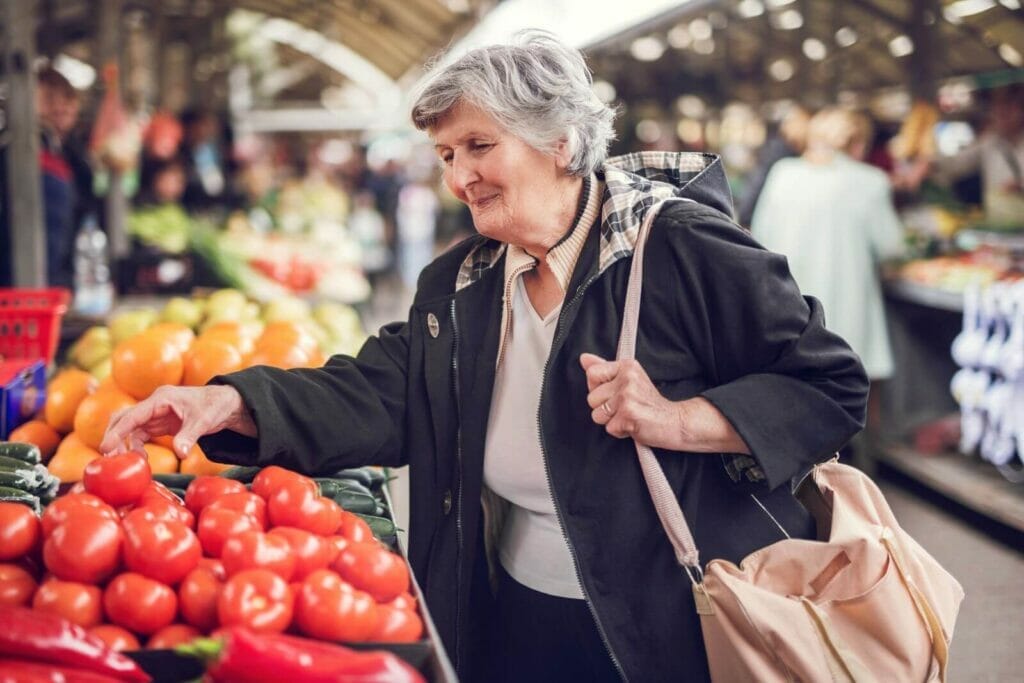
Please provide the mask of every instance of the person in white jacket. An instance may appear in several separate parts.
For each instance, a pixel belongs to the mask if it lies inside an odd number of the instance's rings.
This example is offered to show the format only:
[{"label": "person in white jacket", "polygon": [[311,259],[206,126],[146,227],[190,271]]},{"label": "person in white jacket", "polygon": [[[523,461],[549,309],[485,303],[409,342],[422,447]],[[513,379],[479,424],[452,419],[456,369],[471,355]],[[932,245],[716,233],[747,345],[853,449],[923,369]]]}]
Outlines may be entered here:
[{"label": "person in white jacket", "polygon": [[852,112],[830,107],[814,115],[810,125],[807,150],[802,157],[780,160],[770,173],[752,218],[752,234],[767,248],[787,256],[793,276],[803,293],[818,298],[823,304],[827,327],[844,338],[860,357],[871,380],[881,380],[893,375],[893,361],[877,268],[879,262],[899,255],[903,248],[903,230],[893,204],[889,179],[883,171],[857,160],[862,156],[871,137],[869,128]]}]

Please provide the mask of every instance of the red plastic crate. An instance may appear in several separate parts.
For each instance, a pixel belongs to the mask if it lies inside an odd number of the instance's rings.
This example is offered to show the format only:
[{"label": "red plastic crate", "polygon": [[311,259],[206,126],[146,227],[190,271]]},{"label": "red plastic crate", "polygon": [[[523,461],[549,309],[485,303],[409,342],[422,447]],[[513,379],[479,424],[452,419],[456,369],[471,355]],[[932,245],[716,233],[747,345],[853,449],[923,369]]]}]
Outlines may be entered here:
[{"label": "red plastic crate", "polygon": [[23,358],[27,359],[42,358],[48,364],[52,362],[58,346],[61,319],[68,307],[71,295],[69,290],[62,288],[30,289],[16,288],[0,288],[0,360],[5,359]]}]

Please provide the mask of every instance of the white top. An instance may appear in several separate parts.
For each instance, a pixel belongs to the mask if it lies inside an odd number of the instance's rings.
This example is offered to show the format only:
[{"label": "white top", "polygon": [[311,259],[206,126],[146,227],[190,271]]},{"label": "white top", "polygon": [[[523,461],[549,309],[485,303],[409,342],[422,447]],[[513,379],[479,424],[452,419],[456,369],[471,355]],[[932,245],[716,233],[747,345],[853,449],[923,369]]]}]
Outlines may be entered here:
[{"label": "white top", "polygon": [[583,599],[583,595],[577,579],[570,551],[555,510],[540,444],[538,411],[544,367],[550,353],[561,305],[541,319],[530,302],[521,275],[512,284],[507,336],[494,384],[484,456],[484,484],[510,504],[498,544],[498,556],[503,567],[516,581],[534,590],[557,597]]},{"label": "white top", "polygon": [[767,248],[786,256],[793,276],[803,293],[819,299],[824,309],[826,327],[841,336],[860,357],[870,379],[884,379],[893,373],[893,358],[886,325],[877,265],[879,261],[900,255],[903,248],[903,229],[893,205],[888,178],[882,171],[838,153],[832,161],[819,165],[800,158],[783,159],[772,167],[754,212],[751,228],[753,235]]}]

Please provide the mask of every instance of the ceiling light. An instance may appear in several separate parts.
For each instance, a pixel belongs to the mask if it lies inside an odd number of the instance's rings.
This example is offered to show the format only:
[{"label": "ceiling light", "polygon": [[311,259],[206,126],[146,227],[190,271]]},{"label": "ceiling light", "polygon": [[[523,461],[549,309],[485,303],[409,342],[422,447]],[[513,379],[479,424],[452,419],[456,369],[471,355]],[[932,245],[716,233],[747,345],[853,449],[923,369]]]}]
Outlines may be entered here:
[{"label": "ceiling light", "polygon": [[769,65],[769,73],[774,80],[781,82],[789,81],[795,74],[795,69],[792,63],[786,59],[778,59]]},{"label": "ceiling light", "polygon": [[1008,9],[1013,10],[1017,10],[1021,9],[1021,4],[1019,0],[1000,0],[1000,4],[1001,4]]},{"label": "ceiling light", "polygon": [[706,40],[712,37],[713,32],[713,28],[710,22],[707,19],[699,18],[692,21],[689,26],[689,33],[694,40]]},{"label": "ceiling light", "polygon": [[665,50],[665,45],[659,38],[652,36],[648,36],[635,39],[630,46],[630,51],[633,57],[640,61],[651,62],[655,61],[661,57]]},{"label": "ceiling light", "polygon": [[700,97],[693,95],[685,95],[676,99],[675,105],[678,111],[685,117],[696,119],[703,117],[706,112],[706,104]]},{"label": "ceiling light", "polygon": [[771,9],[777,9],[793,3],[796,0],[767,0],[767,6]]},{"label": "ceiling light", "polygon": [[615,87],[609,82],[602,80],[595,80],[592,85],[592,89],[597,98],[602,102],[606,104],[610,103],[615,100],[617,93]]},{"label": "ceiling light", "polygon": [[715,41],[711,38],[703,40],[696,40],[693,44],[693,49],[697,54],[704,55],[709,55],[713,53],[715,49]]},{"label": "ceiling light", "polygon": [[693,119],[683,119],[677,124],[676,133],[680,140],[690,146],[698,146],[702,142],[703,130],[700,122]]},{"label": "ceiling light", "polygon": [[849,47],[855,44],[859,37],[856,31],[852,27],[844,26],[837,30],[835,37],[837,44],[844,48]]},{"label": "ceiling light", "polygon": [[889,50],[892,56],[899,58],[907,56],[914,52],[914,44],[908,35],[898,35],[889,42]]},{"label": "ceiling light", "polygon": [[741,0],[737,6],[736,10],[740,17],[747,19],[754,18],[762,15],[765,9],[763,3],[759,0]]},{"label": "ceiling light", "polygon": [[816,61],[823,61],[827,56],[827,47],[822,41],[816,38],[808,38],[803,41],[802,48],[804,55],[809,59]]},{"label": "ceiling light", "polygon": [[681,22],[668,31],[667,36],[668,45],[676,49],[686,49],[692,44],[692,38],[690,34],[688,25]]},{"label": "ceiling light", "polygon": [[661,126],[655,121],[650,119],[644,119],[639,122],[636,127],[636,136],[641,142],[648,143],[653,143],[658,141],[662,136]]},{"label": "ceiling light", "polygon": [[1008,43],[1003,43],[999,45],[998,50],[999,55],[1008,63],[1016,67],[1024,66],[1024,58],[1018,50]]},{"label": "ceiling light", "polygon": [[962,19],[966,17],[982,13],[996,6],[997,2],[994,0],[957,0],[949,4],[943,9],[943,13],[947,16],[952,15]]},{"label": "ceiling light", "polygon": [[778,29],[785,30],[793,30],[801,28],[804,22],[802,14],[796,9],[788,9],[775,16],[775,24]]}]

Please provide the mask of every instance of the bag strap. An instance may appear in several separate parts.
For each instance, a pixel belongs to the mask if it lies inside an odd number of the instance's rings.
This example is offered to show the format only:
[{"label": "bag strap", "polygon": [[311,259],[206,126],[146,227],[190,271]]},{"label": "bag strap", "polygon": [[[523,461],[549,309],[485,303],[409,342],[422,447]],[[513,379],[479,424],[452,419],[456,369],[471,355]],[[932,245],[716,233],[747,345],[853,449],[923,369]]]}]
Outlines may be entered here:
[{"label": "bag strap", "polygon": [[[683,566],[694,585],[698,586],[703,578],[698,551],[691,532],[675,495],[653,453],[649,447],[634,440],[642,471],[654,503],[657,514],[674,549],[678,561]],[[623,318],[616,360],[633,360],[635,356],[642,285],[645,246],[653,223],[662,208],[670,201],[691,201],[683,199],[668,199],[651,207],[644,218],[637,236],[626,295]]]}]

